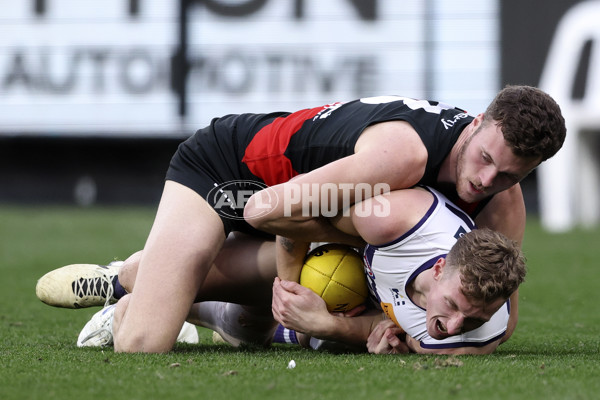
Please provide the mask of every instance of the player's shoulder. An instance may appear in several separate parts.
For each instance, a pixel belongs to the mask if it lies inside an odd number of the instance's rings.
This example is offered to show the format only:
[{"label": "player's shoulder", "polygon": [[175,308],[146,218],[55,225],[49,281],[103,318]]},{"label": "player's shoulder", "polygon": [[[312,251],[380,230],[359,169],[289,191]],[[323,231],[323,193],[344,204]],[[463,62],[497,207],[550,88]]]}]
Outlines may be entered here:
[{"label": "player's shoulder", "polygon": [[361,135],[357,144],[357,145],[363,142],[368,143],[375,142],[379,144],[390,139],[401,138],[404,140],[415,141],[419,142],[420,140],[419,136],[415,128],[408,122],[404,120],[387,120],[389,121],[376,122],[367,127]]},{"label": "player's shoulder", "polygon": [[426,189],[418,188],[412,188],[393,191],[379,197],[378,200],[381,206],[381,210],[387,209],[388,213],[372,216],[373,219],[369,225],[370,229],[365,233],[367,237],[361,233],[363,237],[369,244],[376,245],[380,245],[385,244],[397,239],[416,226],[426,215],[434,201],[434,195]]},{"label": "player's shoulder", "polygon": [[[392,210],[397,216],[399,213],[416,214],[414,213],[420,214],[420,210],[424,210],[423,213],[431,206],[435,198],[434,192],[427,188],[419,186],[415,186],[415,187],[407,189],[393,191],[388,194],[388,196]],[[401,211],[401,209],[405,210],[407,211]]]},{"label": "player's shoulder", "polygon": [[390,224],[395,224],[403,227],[402,230],[408,231],[425,216],[435,201],[435,195],[430,191],[424,188],[418,187],[414,187],[409,189],[399,190],[391,192],[389,197],[391,213]]},{"label": "player's shoulder", "polygon": [[395,167],[409,166],[411,170],[424,170],[428,155],[428,151],[416,130],[407,121],[396,120],[381,122],[369,126],[362,132],[357,141],[355,147],[355,153],[363,152],[373,154],[378,154],[382,161],[390,163],[390,168]]}]

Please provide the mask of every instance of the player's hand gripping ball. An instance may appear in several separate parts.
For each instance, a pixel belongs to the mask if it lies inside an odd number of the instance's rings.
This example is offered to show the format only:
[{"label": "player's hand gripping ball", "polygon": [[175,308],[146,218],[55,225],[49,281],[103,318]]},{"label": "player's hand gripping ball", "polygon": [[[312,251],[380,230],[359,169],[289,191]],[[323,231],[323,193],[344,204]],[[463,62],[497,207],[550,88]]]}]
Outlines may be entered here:
[{"label": "player's hand gripping ball", "polygon": [[337,244],[326,244],[316,248],[308,254],[300,275],[300,284],[310,289],[324,299],[330,312],[347,312],[366,301],[368,291],[362,258],[359,253],[349,246]]}]

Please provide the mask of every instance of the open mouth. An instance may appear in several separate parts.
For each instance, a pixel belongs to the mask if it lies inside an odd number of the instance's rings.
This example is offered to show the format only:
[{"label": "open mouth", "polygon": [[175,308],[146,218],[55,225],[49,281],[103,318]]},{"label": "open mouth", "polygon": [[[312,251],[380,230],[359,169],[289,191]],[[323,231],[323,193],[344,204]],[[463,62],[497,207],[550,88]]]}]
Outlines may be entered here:
[{"label": "open mouth", "polygon": [[484,192],[485,191],[472,183],[470,183],[473,191],[477,193],[478,194],[483,194]]},{"label": "open mouth", "polygon": [[447,331],[445,327],[440,321],[441,320],[437,320],[436,322],[436,326],[437,330],[444,334],[447,334]]}]

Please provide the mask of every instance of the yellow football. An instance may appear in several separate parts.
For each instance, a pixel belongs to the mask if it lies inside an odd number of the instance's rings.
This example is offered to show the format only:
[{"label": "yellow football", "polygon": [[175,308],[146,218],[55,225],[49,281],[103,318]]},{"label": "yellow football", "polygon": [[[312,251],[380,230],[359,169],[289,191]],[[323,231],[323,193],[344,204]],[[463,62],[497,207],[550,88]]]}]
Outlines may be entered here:
[{"label": "yellow football", "polygon": [[326,244],[316,248],[308,254],[303,266],[300,277],[300,284],[310,289],[324,299],[330,312],[346,312],[365,302],[368,292],[363,263],[361,255],[349,246],[337,244]]}]

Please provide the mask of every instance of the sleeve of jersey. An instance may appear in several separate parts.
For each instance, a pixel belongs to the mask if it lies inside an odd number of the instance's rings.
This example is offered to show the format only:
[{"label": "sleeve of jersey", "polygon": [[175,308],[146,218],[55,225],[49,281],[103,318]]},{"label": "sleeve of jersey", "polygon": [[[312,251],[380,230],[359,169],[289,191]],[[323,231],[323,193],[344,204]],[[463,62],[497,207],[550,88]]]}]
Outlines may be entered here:
[{"label": "sleeve of jersey", "polygon": [[499,339],[505,335],[509,317],[509,305],[508,302],[494,314],[490,320],[477,329],[458,335],[452,336],[442,340],[437,340],[432,338],[426,333],[420,340],[421,347],[425,349],[443,349],[469,347],[482,347]]}]

